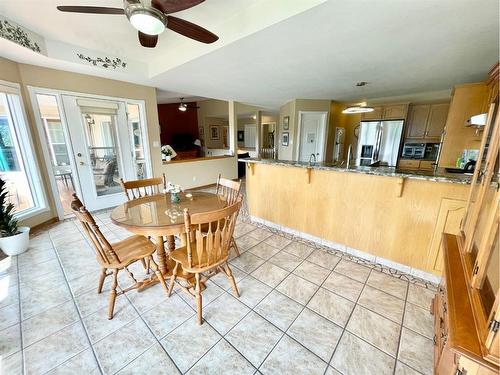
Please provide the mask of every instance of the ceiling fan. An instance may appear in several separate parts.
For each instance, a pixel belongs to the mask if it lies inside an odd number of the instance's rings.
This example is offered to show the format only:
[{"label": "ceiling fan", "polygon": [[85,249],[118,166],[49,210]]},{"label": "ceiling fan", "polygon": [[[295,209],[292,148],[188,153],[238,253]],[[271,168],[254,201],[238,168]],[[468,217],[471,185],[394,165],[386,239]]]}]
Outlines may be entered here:
[{"label": "ceiling fan", "polygon": [[185,112],[188,109],[196,109],[201,108],[198,106],[184,103],[184,98],[180,98],[180,102],[179,107],[178,106],[179,111]]},{"label": "ceiling fan", "polygon": [[191,22],[169,15],[198,5],[205,0],[151,0],[151,5],[145,5],[139,0],[124,0],[124,8],[89,6],[57,6],[58,10],[63,12],[95,14],[118,15],[125,15],[134,28],[138,29],[138,36],[141,45],[148,48],[154,48],[158,40],[158,36],[167,28],[182,35],[200,42],[208,44],[212,43],[218,40],[218,36],[207,30]]}]

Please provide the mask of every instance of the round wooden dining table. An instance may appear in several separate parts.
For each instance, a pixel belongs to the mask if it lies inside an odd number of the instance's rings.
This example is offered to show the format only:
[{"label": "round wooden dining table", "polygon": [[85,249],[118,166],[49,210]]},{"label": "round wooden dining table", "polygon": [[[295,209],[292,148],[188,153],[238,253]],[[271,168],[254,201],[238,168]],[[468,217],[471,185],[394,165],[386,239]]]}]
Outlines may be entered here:
[{"label": "round wooden dining table", "polygon": [[167,256],[165,247],[164,236],[167,240],[167,247],[169,252],[175,249],[175,235],[180,235],[185,234],[184,215],[184,209],[188,209],[190,214],[213,211],[226,207],[227,203],[224,197],[213,193],[201,192],[184,192],[180,194],[180,203],[172,203],[170,193],[147,196],[132,200],[116,207],[111,214],[111,219],[114,224],[123,228],[135,234],[152,237],[156,238],[158,266],[165,278],[173,268],[174,264]]}]

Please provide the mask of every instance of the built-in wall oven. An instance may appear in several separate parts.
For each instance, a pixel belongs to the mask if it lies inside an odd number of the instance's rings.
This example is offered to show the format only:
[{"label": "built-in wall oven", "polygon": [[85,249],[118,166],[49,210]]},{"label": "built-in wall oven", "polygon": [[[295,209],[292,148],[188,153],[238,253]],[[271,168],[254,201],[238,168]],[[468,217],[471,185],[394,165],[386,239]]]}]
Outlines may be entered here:
[{"label": "built-in wall oven", "polygon": [[423,159],[425,155],[426,148],[426,144],[424,143],[406,143],[403,148],[402,157],[405,159]]}]

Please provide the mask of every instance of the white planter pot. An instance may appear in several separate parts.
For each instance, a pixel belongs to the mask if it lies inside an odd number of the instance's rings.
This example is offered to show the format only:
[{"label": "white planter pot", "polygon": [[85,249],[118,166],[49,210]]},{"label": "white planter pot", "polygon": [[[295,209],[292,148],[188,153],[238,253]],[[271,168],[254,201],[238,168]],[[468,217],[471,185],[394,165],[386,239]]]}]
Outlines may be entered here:
[{"label": "white planter pot", "polygon": [[17,255],[24,252],[28,249],[29,243],[29,237],[30,227],[18,227],[19,233],[15,235],[7,237],[0,237],[0,248],[6,255],[11,256]]}]

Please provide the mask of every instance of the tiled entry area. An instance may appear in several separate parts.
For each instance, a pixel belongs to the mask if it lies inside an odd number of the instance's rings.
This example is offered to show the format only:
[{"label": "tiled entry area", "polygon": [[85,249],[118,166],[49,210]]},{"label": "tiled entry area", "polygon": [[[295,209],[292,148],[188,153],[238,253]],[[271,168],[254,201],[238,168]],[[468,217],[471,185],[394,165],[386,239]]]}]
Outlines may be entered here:
[{"label": "tiled entry area", "polygon": [[[134,374],[345,374],[432,374],[433,324],[428,308],[434,291],[390,274],[378,265],[352,262],[352,257],[326,251],[247,222],[239,222],[235,235],[242,255],[231,262],[241,295],[239,299],[234,298],[226,278],[221,275],[212,278],[203,294],[205,324],[198,326],[195,321],[194,300],[180,291],[168,299],[159,284],[141,293],[132,291],[118,298],[113,321],[107,321],[109,279],[102,294],[96,293],[99,268],[92,250],[82,236],[78,223],[65,221],[33,237],[30,250],[21,256],[0,261],[0,353],[2,374]],[[107,237],[112,241],[127,237],[129,233],[111,224],[108,211],[96,216]],[[142,277],[144,273],[139,264],[133,268],[134,275]],[[130,283],[124,272],[119,283],[124,287]]]}]

